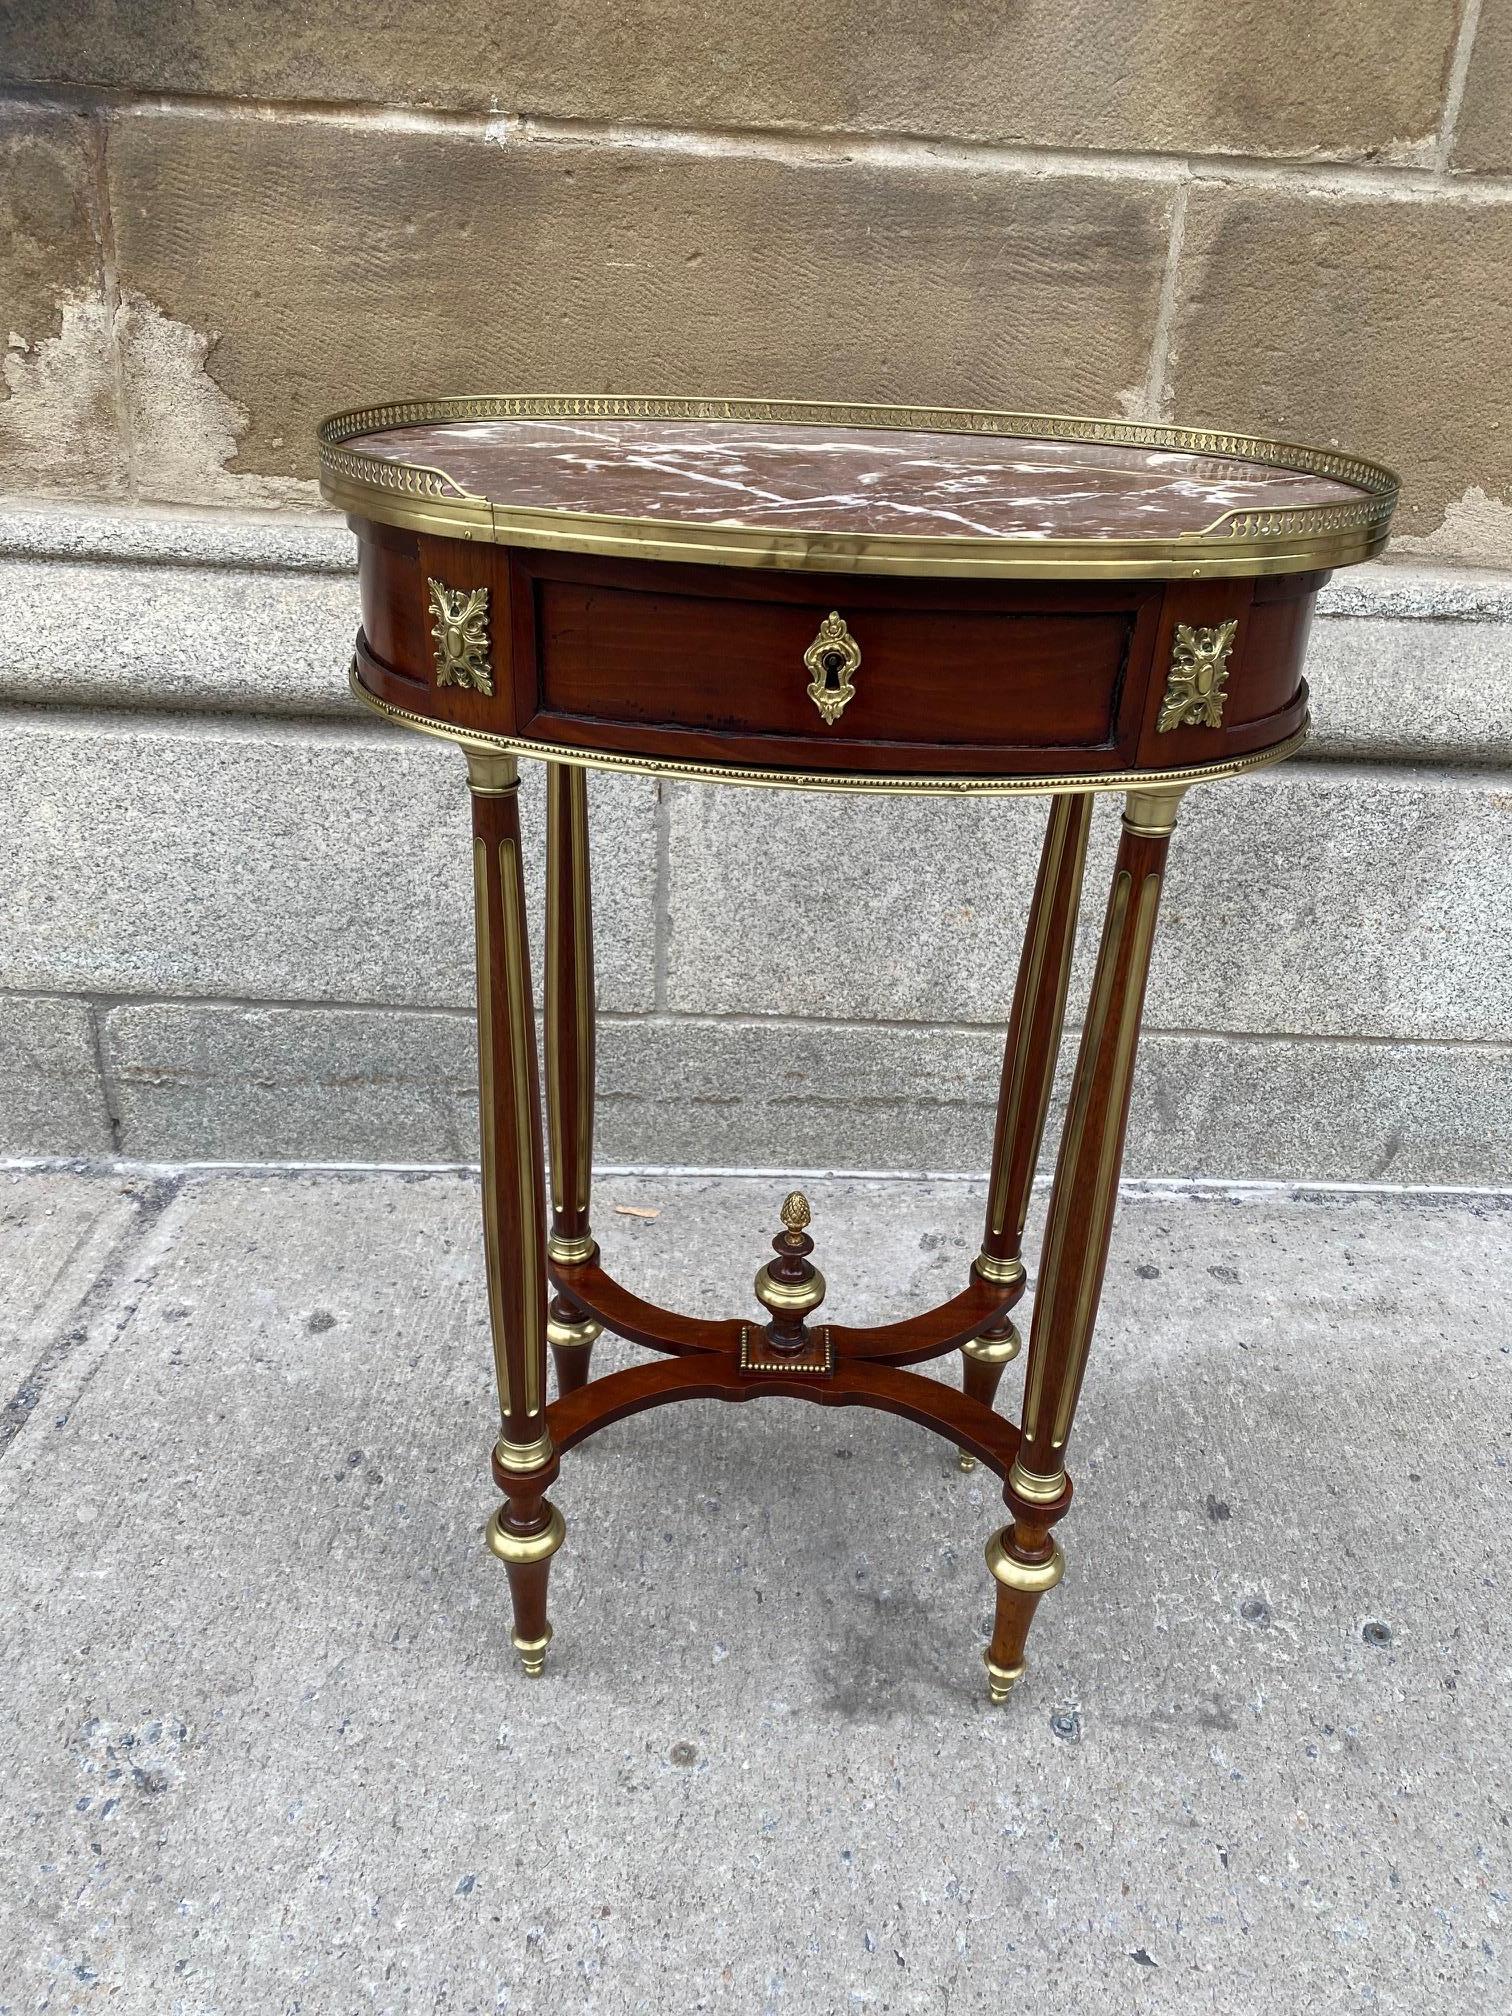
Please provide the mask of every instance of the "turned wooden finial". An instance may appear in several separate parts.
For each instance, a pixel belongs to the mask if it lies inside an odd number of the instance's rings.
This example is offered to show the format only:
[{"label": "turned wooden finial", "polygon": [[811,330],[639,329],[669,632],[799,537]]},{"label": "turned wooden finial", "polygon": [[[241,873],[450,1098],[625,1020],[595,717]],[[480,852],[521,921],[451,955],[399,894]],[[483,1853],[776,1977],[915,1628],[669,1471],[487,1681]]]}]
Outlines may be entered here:
[{"label": "turned wooden finial", "polygon": [[806,1349],[809,1341],[805,1318],[822,1303],[827,1288],[823,1276],[808,1258],[815,1246],[807,1231],[811,1216],[809,1204],[802,1193],[794,1190],[785,1199],[779,1212],[784,1229],[771,1241],[775,1259],[762,1267],[755,1278],[755,1295],[771,1315],[764,1334],[774,1350],[796,1352]]}]

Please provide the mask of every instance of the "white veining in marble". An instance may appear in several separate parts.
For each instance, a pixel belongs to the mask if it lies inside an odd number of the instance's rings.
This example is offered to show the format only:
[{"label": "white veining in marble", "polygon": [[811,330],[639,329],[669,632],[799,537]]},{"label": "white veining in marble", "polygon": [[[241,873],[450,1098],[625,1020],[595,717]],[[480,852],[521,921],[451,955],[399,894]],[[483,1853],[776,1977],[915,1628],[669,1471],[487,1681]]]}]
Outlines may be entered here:
[{"label": "white veining in marble", "polygon": [[346,445],[371,455],[438,468],[467,491],[505,507],[548,509],[726,526],[775,527],[840,535],[916,534],[937,536],[1118,538],[1179,536],[1203,531],[1230,511],[1355,502],[1362,493],[1335,479],[1166,449],[987,436],[746,423],[660,420],[482,420],[412,426],[354,438]]}]

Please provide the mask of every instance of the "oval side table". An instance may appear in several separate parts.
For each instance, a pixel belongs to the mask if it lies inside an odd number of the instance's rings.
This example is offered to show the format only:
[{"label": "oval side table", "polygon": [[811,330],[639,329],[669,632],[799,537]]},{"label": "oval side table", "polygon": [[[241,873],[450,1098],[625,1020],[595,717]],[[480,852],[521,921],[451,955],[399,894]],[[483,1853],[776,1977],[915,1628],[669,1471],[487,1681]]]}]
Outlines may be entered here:
[{"label": "oval side table", "polygon": [[[360,542],[361,624],[351,676],[357,696],[384,716],[463,747],[473,802],[484,1233],[501,1425],[491,1464],[503,1500],[487,1530],[512,1586],[515,1645],[527,1673],[540,1672],[549,1640],[546,1579],[565,1526],[547,1496],[565,1452],[612,1421],[681,1398],[778,1396],[885,1409],[930,1427],[1002,1477],[1009,1521],[986,1547],[997,1603],[986,1669],[995,1701],[1021,1676],[1032,1613],[1064,1571],[1053,1529],[1071,1503],[1066,1455],[1105,1269],[1145,986],[1168,846],[1184,791],[1282,760],[1306,738],[1303,643],[1326,572],[1380,550],[1397,494],[1391,472],[1356,457],[1223,433],[1049,416],[752,401],[508,396],[394,404],[339,414],[321,427],[323,493],[346,511]],[[644,1303],[604,1270],[590,1225],[595,1013],[586,789],[589,766],[751,786],[897,793],[1044,794],[1049,812],[1008,1025],[982,1247],[959,1293],[935,1310],[869,1330],[818,1320],[825,1292],[802,1195],[788,1196],[747,1316],[706,1322]],[[1019,1426],[994,1411],[998,1380],[1021,1344],[1011,1315],[1026,1286],[1020,1247],[1058,1053],[1093,795],[1123,793],[1122,829],[1050,1197]],[[547,761],[546,1102],[550,1148],[549,1217],[517,806],[518,757]],[[656,1355],[590,1380],[591,1347],[604,1328]],[[953,1350],[963,1353],[962,1391],[908,1369]],[[549,1343],[559,1397],[546,1398]]]}]

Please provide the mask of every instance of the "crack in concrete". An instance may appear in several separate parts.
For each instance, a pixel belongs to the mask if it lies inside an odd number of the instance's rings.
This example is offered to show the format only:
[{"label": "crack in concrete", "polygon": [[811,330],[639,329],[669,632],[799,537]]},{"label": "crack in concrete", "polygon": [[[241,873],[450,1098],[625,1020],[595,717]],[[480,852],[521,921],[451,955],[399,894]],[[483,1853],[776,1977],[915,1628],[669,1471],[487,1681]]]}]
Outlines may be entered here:
[{"label": "crack in concrete", "polygon": [[[133,1198],[136,1214],[110,1249],[93,1280],[57,1326],[55,1333],[0,1413],[0,1462],[4,1459],[49,1389],[56,1374],[77,1348],[88,1340],[93,1324],[142,1255],[157,1224],[188,1181],[187,1171],[143,1179]],[[138,1299],[130,1297],[121,1304],[97,1365],[136,1313]]]}]

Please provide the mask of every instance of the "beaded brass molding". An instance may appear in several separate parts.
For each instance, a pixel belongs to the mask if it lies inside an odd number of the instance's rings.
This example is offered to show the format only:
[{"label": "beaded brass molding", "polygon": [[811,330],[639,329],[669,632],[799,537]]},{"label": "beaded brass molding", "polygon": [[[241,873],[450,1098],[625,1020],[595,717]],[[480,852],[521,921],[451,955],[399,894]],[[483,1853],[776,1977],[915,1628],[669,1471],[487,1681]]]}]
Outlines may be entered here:
[{"label": "beaded brass molding", "polygon": [[749,1325],[741,1324],[738,1364],[741,1371],[825,1378],[834,1376],[835,1356],[830,1328],[825,1326],[811,1334],[811,1341],[806,1351],[783,1356],[771,1351],[762,1356],[765,1334]]},{"label": "beaded brass molding", "polygon": [[[1238,433],[1100,418],[961,409],[723,398],[546,394],[478,396],[378,404],[330,415],[319,427],[322,492],[337,507],[384,522],[452,536],[543,549],[824,571],[914,575],[1161,578],[1285,573],[1345,565],[1370,556],[1383,545],[1398,492],[1398,477],[1382,465],[1345,453]],[[695,420],[920,431],[1151,448],[1248,461],[1342,481],[1362,491],[1359,502],[1223,514],[1200,532],[1171,538],[1087,539],[886,534],[859,537],[508,506],[466,492],[441,471],[343,447],[353,437],[414,425],[463,421],[560,418]]]},{"label": "beaded brass molding", "polygon": [[433,623],[430,634],[435,641],[435,683],[438,687],[457,686],[491,697],[494,691],[488,621],[489,591],[486,586],[469,589],[453,589],[437,579],[428,577],[427,586]]},{"label": "beaded brass molding", "polygon": [[380,699],[362,684],[356,658],[352,658],[348,681],[355,698],[378,714],[408,728],[451,743],[468,753],[493,752],[621,773],[649,775],[751,787],[884,795],[1041,797],[1066,792],[1104,793],[1135,791],[1169,791],[1204,782],[1233,779],[1275,765],[1296,753],[1309,738],[1310,717],[1292,736],[1261,751],[1212,763],[1161,770],[1125,770],[1096,776],[1068,775],[1037,777],[931,777],[774,770],[581,749],[445,724]]},{"label": "beaded brass molding", "polygon": [[1213,628],[1176,623],[1166,688],[1156,725],[1157,732],[1169,732],[1184,726],[1220,727],[1226,694],[1228,664],[1237,630],[1237,619],[1230,619]]}]

